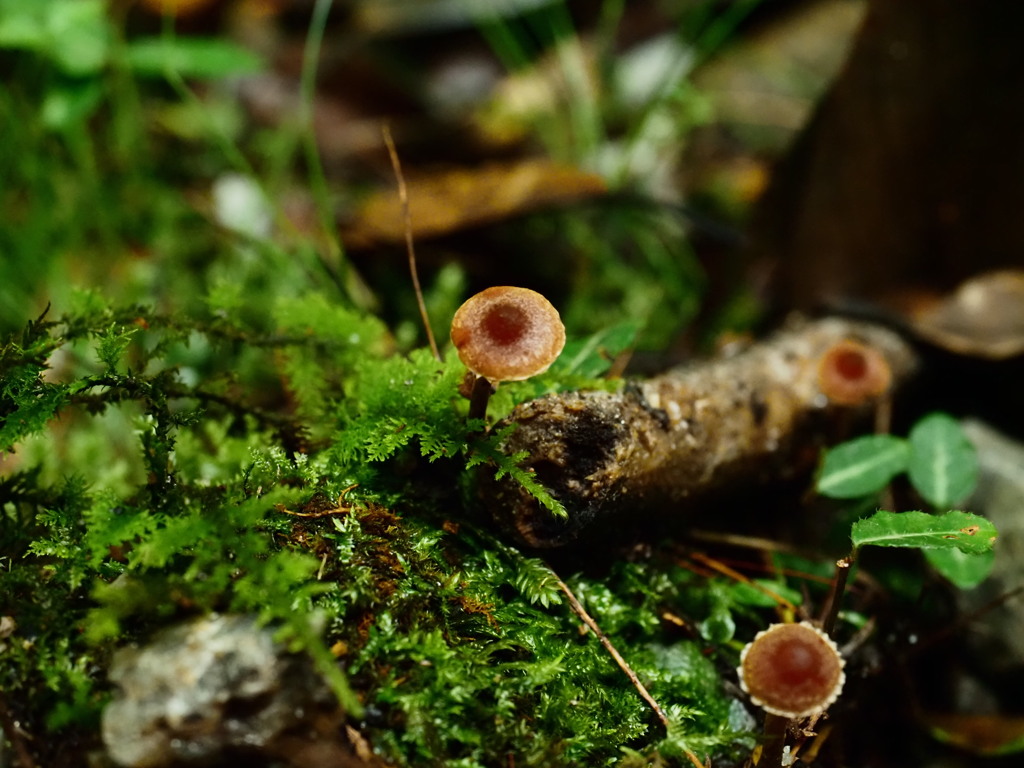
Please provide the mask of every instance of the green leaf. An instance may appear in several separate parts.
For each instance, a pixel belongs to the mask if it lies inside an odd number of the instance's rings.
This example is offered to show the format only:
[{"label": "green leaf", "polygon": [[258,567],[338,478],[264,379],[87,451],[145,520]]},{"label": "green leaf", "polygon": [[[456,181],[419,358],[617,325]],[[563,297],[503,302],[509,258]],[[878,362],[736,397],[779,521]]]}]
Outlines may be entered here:
[{"label": "green leaf", "polygon": [[934,413],[920,420],[914,427],[909,436],[910,452],[908,467],[910,481],[921,496],[936,508],[947,508],[965,499],[976,487],[978,475],[978,462],[975,449],[955,419],[945,413]]},{"label": "green leaf", "polygon": [[63,73],[75,77],[95,75],[102,69],[108,59],[111,37],[111,31],[104,0],[58,0],[27,2],[16,0],[0,1],[0,47],[30,50],[48,58],[60,68]]},{"label": "green leaf", "polygon": [[998,533],[991,522],[971,513],[960,511],[950,511],[938,516],[918,511],[900,512],[878,511],[871,517],[855,522],[852,527],[851,538],[855,548],[871,545],[876,546],[945,549],[956,549],[969,554],[978,554],[990,551]]},{"label": "green leaf", "polygon": [[561,601],[562,593],[556,576],[548,566],[541,560],[537,558],[523,558],[519,564],[514,583],[517,588],[530,603],[538,603],[546,608]]},{"label": "green leaf", "polygon": [[214,78],[260,71],[264,65],[262,59],[251,51],[229,42],[217,39],[156,37],[137,39],[128,46],[127,57],[129,65],[140,76],[162,77],[170,73],[189,78]]},{"label": "green leaf", "polygon": [[14,48],[36,50],[42,47],[46,37],[45,26],[45,9],[35,3],[28,3],[23,0],[0,0],[0,48]]},{"label": "green leaf", "polygon": [[81,388],[81,384],[68,385],[40,383],[33,393],[24,393],[14,411],[6,415],[0,425],[0,450],[8,451],[20,440],[30,435],[43,430],[51,419],[70,401],[71,396]]},{"label": "green leaf", "polygon": [[832,498],[856,498],[879,492],[898,474],[906,469],[910,448],[905,440],[891,435],[870,435],[847,442],[828,450],[825,454],[821,472],[817,484],[819,494]]},{"label": "green leaf", "polygon": [[729,609],[725,606],[718,608],[706,619],[699,623],[698,627],[701,637],[710,642],[718,644],[722,644],[731,640],[735,633],[735,622]]},{"label": "green leaf", "polygon": [[968,554],[956,549],[931,549],[924,552],[926,558],[937,571],[956,586],[962,589],[969,589],[976,586],[986,579],[991,572],[994,565],[994,552],[990,551],[977,554]]},{"label": "green leaf", "polygon": [[[971,751],[982,757],[993,757],[1024,752],[1024,728],[1017,717],[1002,717],[998,715],[972,715],[968,714],[947,716],[938,714],[930,716],[926,715],[923,720],[930,734],[939,741],[961,748],[970,744]],[[977,739],[975,735],[983,731],[990,735],[983,739]]]},{"label": "green leaf", "polygon": [[98,107],[104,95],[102,81],[98,79],[72,80],[70,82],[54,86],[47,91],[43,103],[41,113],[42,123],[49,129],[62,130],[81,125]]},{"label": "green leaf", "polygon": [[764,579],[755,579],[748,583],[738,582],[730,587],[730,592],[733,600],[736,604],[769,608],[777,606],[780,598],[787,600],[795,605],[800,605],[804,599],[801,592],[780,581]]},{"label": "green leaf", "polygon": [[46,52],[66,74],[79,77],[98,74],[106,64],[112,37],[104,0],[65,0],[50,5],[47,21],[48,42]]},{"label": "green leaf", "polygon": [[600,377],[609,369],[616,357],[634,344],[642,324],[638,321],[630,320],[599,331],[586,338],[567,342],[561,354],[552,366],[552,372],[561,375],[575,375],[591,379]]}]

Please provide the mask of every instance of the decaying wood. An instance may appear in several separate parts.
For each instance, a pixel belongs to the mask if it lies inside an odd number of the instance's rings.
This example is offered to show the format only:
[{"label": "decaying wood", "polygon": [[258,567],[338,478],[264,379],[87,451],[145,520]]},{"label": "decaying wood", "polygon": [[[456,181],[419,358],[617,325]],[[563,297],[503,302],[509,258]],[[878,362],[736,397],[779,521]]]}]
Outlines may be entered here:
[{"label": "decaying wood", "polygon": [[629,383],[621,392],[573,392],[545,397],[519,406],[508,418],[517,425],[504,446],[507,452],[526,451],[525,464],[566,507],[569,520],[558,520],[515,482],[485,480],[481,491],[499,523],[531,547],[555,547],[573,539],[586,525],[613,525],[625,515],[679,515],[693,500],[734,483],[751,484],[771,478],[790,477],[813,466],[825,434],[824,426],[851,408],[831,404],[819,385],[818,362],[836,343],[853,338],[881,352],[891,369],[893,387],[906,380],[917,366],[915,351],[897,334],[881,326],[835,318],[797,322],[771,338],[733,355],[677,369],[646,381]]}]

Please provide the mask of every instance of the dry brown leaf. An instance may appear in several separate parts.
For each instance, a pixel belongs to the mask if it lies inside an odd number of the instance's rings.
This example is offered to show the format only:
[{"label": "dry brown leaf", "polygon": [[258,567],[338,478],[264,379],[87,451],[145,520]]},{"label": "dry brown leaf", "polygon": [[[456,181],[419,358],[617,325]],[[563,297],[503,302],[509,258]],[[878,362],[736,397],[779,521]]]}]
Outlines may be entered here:
[{"label": "dry brown leaf", "polygon": [[922,720],[935,736],[943,741],[980,755],[999,755],[1018,747],[1024,739],[1024,717],[1016,716],[964,714],[948,713],[922,713]]},{"label": "dry brown leaf", "polygon": [[[414,239],[433,237],[548,207],[602,195],[608,190],[602,177],[570,166],[556,164],[545,160],[529,160],[511,164],[491,164],[471,169],[459,168],[407,179],[408,196]],[[368,199],[341,235],[347,247],[359,248],[385,243],[400,243],[404,239],[402,210],[396,189],[378,191]]]},{"label": "dry brown leaf", "polygon": [[909,322],[918,334],[940,347],[956,353],[995,360],[1005,359],[1024,353],[1024,270],[1001,270],[986,273],[965,282],[949,297],[921,308],[911,315]]}]

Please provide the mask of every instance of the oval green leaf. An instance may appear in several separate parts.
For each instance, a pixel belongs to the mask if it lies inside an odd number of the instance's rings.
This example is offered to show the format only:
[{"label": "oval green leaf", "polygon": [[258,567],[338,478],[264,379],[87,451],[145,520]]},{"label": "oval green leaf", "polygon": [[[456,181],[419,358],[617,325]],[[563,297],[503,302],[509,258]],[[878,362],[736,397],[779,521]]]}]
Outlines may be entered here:
[{"label": "oval green leaf", "polygon": [[908,472],[911,483],[924,499],[937,508],[947,508],[965,499],[976,487],[978,476],[978,462],[975,448],[966,436],[956,419],[944,413],[934,413],[920,420],[909,434],[910,454],[908,464]]},{"label": "oval green leaf", "polygon": [[890,435],[870,435],[847,442],[828,450],[825,454],[821,472],[817,484],[819,494],[832,498],[857,498],[879,492],[898,474],[907,468],[909,449],[906,440]]},{"label": "oval green leaf", "polygon": [[735,633],[735,622],[728,608],[721,608],[716,610],[706,619],[698,625],[700,634],[705,640],[717,644],[723,644],[731,640]]},{"label": "oval green leaf", "polygon": [[986,579],[991,572],[994,565],[994,552],[990,551],[977,554],[968,554],[956,549],[930,549],[924,551],[925,557],[939,573],[960,589],[969,589],[976,586]]},{"label": "oval green leaf", "polygon": [[872,516],[854,523],[850,532],[854,547],[873,546],[902,547],[928,549],[956,549],[969,554],[978,554],[990,551],[998,533],[993,524],[985,518],[963,511],[950,511],[940,515],[934,515],[918,511],[899,512],[879,511]]}]

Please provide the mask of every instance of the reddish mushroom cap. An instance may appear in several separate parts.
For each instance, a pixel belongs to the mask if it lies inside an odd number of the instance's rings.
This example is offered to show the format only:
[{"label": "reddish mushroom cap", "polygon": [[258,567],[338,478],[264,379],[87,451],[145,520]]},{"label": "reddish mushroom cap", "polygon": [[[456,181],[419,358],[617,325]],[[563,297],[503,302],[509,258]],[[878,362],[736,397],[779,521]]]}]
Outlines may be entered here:
[{"label": "reddish mushroom cap", "polygon": [[741,686],[751,697],[751,701],[770,713],[794,719],[807,717],[824,711],[837,699],[845,681],[844,662],[834,642],[826,635],[806,621],[798,624],[774,624],[756,635],[753,641],[743,649],[738,670]]},{"label": "reddish mushroom cap", "polygon": [[859,405],[888,391],[892,378],[891,368],[884,355],[875,348],[851,339],[846,339],[836,343],[825,352],[819,363],[818,373],[820,389],[831,402],[840,405]]},{"label": "reddish mushroom cap", "polygon": [[486,289],[467,300],[455,313],[451,328],[451,339],[463,363],[476,374],[492,382],[522,380],[545,371],[559,355],[565,343],[565,330],[557,311],[541,294],[526,288],[499,286]]}]

